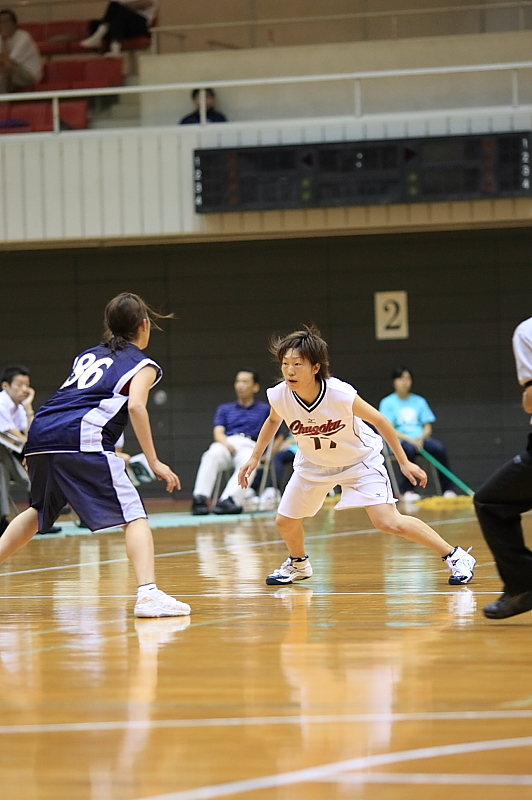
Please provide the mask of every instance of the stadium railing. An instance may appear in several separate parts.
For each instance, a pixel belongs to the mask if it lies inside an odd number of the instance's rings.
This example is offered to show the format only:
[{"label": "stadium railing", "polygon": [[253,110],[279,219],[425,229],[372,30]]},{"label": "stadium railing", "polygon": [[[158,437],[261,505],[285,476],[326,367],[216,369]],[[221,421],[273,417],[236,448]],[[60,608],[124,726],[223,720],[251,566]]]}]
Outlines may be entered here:
[{"label": "stadium railing", "polygon": [[189,91],[196,88],[200,89],[200,125],[207,125],[205,89],[212,88],[253,87],[326,82],[349,81],[353,83],[353,99],[352,116],[359,118],[364,117],[363,100],[363,82],[380,78],[404,78],[424,76],[474,74],[504,72],[511,73],[508,101],[504,107],[515,110],[519,108],[519,71],[532,69],[532,61],[499,63],[391,70],[259,78],[196,82],[127,86],[115,86],[107,88],[60,90],[41,92],[28,92],[0,95],[0,103],[27,102],[31,100],[50,100],[52,107],[53,131],[60,134],[60,121],[59,104],[60,100],[79,98],[100,97],[108,95],[146,94],[180,90]]}]

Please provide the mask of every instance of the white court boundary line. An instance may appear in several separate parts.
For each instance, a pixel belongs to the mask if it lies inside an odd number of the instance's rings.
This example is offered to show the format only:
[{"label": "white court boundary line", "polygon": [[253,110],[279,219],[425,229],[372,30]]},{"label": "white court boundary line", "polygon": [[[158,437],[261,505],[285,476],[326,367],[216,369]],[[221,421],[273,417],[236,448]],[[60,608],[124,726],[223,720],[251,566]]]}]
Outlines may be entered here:
[{"label": "white court boundary line", "polygon": [[207,718],[160,720],[126,720],[93,722],[4,725],[0,726],[0,735],[47,733],[92,733],[98,731],[176,729],[265,726],[354,723],[359,724],[393,724],[416,721],[434,722],[502,719],[532,719],[532,710],[498,710],[494,711],[417,712],[358,714],[273,716],[253,717]]},{"label": "white court boundary line", "polygon": [[362,770],[376,766],[428,759],[437,757],[458,755],[469,753],[532,746],[532,737],[516,738],[469,742],[441,746],[422,748],[362,757],[279,774],[203,787],[143,798],[138,800],[210,800],[264,789],[310,782],[329,781],[339,773],[355,770]]},{"label": "white court boundary line", "polygon": [[[89,566],[128,562],[129,558],[110,559],[98,561],[82,562],[64,565],[60,565],[7,572],[0,572],[0,578],[28,574],[71,569]],[[318,540],[325,538],[337,538],[367,534],[383,533],[375,528],[370,528],[354,531],[343,531],[335,533],[312,534],[304,536],[306,541]],[[477,522],[476,516],[431,521],[431,526],[461,523]],[[184,555],[192,555],[198,552],[197,548],[180,551],[174,551],[167,553],[156,554],[155,558],[165,558]],[[259,547],[266,547],[285,543],[281,538],[276,540],[246,543],[246,547],[252,548]],[[215,551],[224,551],[235,545],[222,545],[211,549]]]},{"label": "white court boundary line", "polygon": [[532,775],[506,774],[467,774],[433,773],[390,773],[359,773],[345,774],[322,779],[323,782],[360,785],[361,784],[409,784],[418,785],[422,784],[433,785],[484,785],[521,786],[532,785]]}]

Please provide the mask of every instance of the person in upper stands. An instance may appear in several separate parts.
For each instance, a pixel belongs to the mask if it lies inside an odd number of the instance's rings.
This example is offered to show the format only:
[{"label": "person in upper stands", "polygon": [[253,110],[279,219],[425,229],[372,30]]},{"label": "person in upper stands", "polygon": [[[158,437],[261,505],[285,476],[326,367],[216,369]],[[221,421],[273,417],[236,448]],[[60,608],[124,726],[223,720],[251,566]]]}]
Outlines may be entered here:
[{"label": "person in upper stands", "polygon": [[92,21],[91,26],[94,32],[79,44],[86,49],[108,49],[110,55],[120,55],[122,42],[127,39],[146,36],[150,36],[150,29],[156,16],[158,0],[113,0],[108,5],[104,15],[101,19]]},{"label": "person in upper stands", "polygon": [[0,14],[0,93],[16,92],[39,83],[42,77],[42,64],[40,54],[36,44],[31,35],[26,31],[19,28],[17,15],[10,9],[1,9]]},{"label": "person in upper stands", "polygon": [[[227,122],[225,115],[217,110],[215,106],[216,97],[215,92],[212,88],[205,89],[206,101],[206,116],[207,122],[213,123],[222,122]],[[191,93],[191,97],[192,101],[195,106],[195,111],[187,115],[180,120],[180,124],[198,124],[200,121],[200,90],[196,88]]]}]

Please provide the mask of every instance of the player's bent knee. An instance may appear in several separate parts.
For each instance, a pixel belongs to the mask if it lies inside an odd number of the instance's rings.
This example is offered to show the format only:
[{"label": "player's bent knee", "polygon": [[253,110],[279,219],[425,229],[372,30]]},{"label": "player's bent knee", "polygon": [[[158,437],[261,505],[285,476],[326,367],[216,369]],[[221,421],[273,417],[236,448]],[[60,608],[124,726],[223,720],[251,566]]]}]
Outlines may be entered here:
[{"label": "player's bent knee", "polygon": [[301,521],[297,519],[286,517],[280,514],[277,514],[276,519],[276,523],[280,531],[290,531],[299,526]]},{"label": "player's bent knee", "polygon": [[402,517],[398,514],[382,515],[372,516],[372,521],[377,529],[385,533],[397,535],[402,535]]}]

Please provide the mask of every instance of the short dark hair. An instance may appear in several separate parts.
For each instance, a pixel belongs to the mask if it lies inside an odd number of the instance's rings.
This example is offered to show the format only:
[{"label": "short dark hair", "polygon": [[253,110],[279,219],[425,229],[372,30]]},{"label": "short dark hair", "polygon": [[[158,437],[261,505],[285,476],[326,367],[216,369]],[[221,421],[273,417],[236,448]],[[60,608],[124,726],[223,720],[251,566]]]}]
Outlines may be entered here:
[{"label": "short dark hair", "polygon": [[0,16],[3,15],[9,16],[9,17],[14,25],[18,25],[18,18],[15,12],[11,9],[0,9]]},{"label": "short dark hair", "polygon": [[21,364],[16,364],[5,367],[0,376],[0,383],[6,382],[11,385],[15,377],[19,375],[30,377],[30,373],[27,367]]},{"label": "short dark hair", "polygon": [[237,371],[237,375],[241,372],[245,372],[251,374],[252,374],[254,383],[260,384],[260,378],[258,372],[256,372],[253,368],[247,367],[243,367],[238,370]]},{"label": "short dark hair", "polygon": [[278,336],[271,339],[270,344],[270,352],[281,365],[286,353],[290,350],[297,350],[303,358],[310,362],[312,365],[319,364],[320,369],[315,377],[325,379],[329,377],[329,358],[328,345],[322,337],[318,328],[314,325],[307,326],[305,325],[301,330],[295,331],[283,337]]},{"label": "short dark hair", "polygon": [[398,365],[394,367],[391,374],[392,380],[394,380],[401,377],[404,372],[408,372],[413,381],[412,371],[408,367],[404,365]]},{"label": "short dark hair", "polygon": [[[198,96],[201,90],[199,88],[194,88],[191,93],[191,97],[194,101]],[[210,88],[205,88],[206,95],[207,94],[208,94],[214,99],[216,95],[214,89]]]}]

